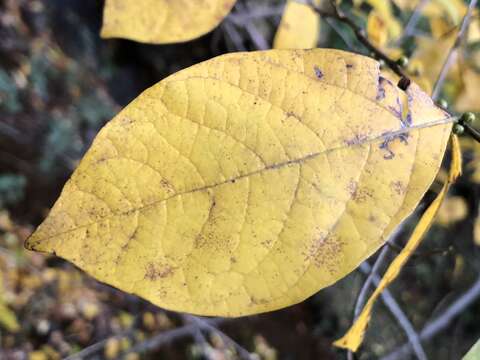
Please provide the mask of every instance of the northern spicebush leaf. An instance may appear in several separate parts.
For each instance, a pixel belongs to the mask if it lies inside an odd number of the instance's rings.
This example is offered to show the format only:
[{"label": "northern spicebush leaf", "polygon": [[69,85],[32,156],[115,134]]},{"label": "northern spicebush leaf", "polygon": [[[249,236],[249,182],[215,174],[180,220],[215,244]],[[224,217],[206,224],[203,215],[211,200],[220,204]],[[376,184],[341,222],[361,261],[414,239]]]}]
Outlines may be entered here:
[{"label": "northern spicebush leaf", "polygon": [[203,315],[238,316],[269,311],[297,303],[348,274],[381,246],[396,227],[415,207],[432,182],[439,168],[451,129],[452,119],[413,83],[405,95],[380,73],[378,61],[339,50],[315,49],[310,50],[280,50],[227,54],[196,65],[170,76],[144,92],[102,129],[62,192],[47,218],[27,241],[26,248],[56,254],[72,262],[99,280],[144,298],[164,308]]},{"label": "northern spicebush leaf", "polygon": [[289,0],[286,5],[282,18],[274,39],[273,47],[277,49],[309,49],[317,46],[320,29],[320,18],[310,5],[300,3],[294,0]]},{"label": "northern spicebush leaf", "polygon": [[101,32],[101,36],[105,38],[125,38],[141,42],[160,44],[182,42],[194,39],[207,33],[215,28],[231,10],[237,0],[205,0],[201,1],[181,0],[106,0],[104,9],[103,24]]}]

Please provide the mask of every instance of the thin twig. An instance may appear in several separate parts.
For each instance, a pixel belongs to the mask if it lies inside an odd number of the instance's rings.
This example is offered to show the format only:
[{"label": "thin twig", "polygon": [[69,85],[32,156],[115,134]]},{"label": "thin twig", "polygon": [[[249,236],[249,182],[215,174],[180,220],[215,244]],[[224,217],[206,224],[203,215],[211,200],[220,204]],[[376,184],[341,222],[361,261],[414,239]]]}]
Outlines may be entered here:
[{"label": "thin twig", "polygon": [[421,0],[415,7],[409,19],[406,24],[403,32],[401,36],[397,39],[396,44],[398,45],[402,40],[411,35],[412,35],[419,20],[422,12],[424,8],[428,3],[431,0]]},{"label": "thin twig", "polygon": [[[432,321],[426,325],[419,335],[421,341],[428,341],[441,331],[447,328],[453,319],[462,313],[463,311],[480,298],[480,275],[469,289],[444,311],[443,314],[437,317]],[[397,349],[381,359],[382,360],[392,360],[405,359],[411,351],[411,343],[406,343]]]},{"label": "thin twig", "polygon": [[[197,326],[193,334],[196,343],[201,347],[202,355],[209,359],[213,360],[213,359],[209,352],[208,353],[209,344],[200,327],[198,326]],[[192,316],[187,314],[185,314],[181,316],[183,318],[185,323],[189,323],[193,322]]]},{"label": "thin twig", "polygon": [[174,329],[162,332],[155,336],[132,347],[125,356],[129,353],[143,353],[156,350],[162,346],[180,338],[186,337],[187,336],[194,337],[194,334],[198,327],[204,328],[208,326],[214,327],[219,325],[226,320],[218,317],[214,319],[205,320],[203,324],[190,324],[181,326]]},{"label": "thin twig", "polygon": [[457,50],[463,40],[468,28],[473,10],[477,4],[477,0],[470,0],[469,6],[467,11],[462,21],[462,24],[454,43],[450,50],[444,63],[432,93],[432,99],[437,100],[439,96],[445,80],[447,75],[450,68],[453,64]]},{"label": "thin twig", "polygon": [[374,264],[370,273],[367,277],[359,293],[354,309],[354,319],[356,319],[360,313],[367,300],[367,295],[369,291],[375,276],[377,275],[379,270],[384,264],[387,259],[387,257],[389,250],[388,246],[384,246],[381,250]]},{"label": "thin twig", "polygon": [[[222,28],[223,27],[227,36],[227,46],[231,42],[233,45],[233,51],[246,51],[246,47],[244,46],[242,37],[240,35],[233,24],[228,23],[230,22],[225,22],[223,23],[222,24]],[[229,52],[232,52],[231,49],[229,49]],[[229,43],[228,38],[230,41],[230,42]]]},{"label": "thin twig", "polygon": [[[360,291],[355,304],[354,311],[354,323],[361,312],[361,310],[366,302],[368,291],[369,291],[375,276],[383,265],[387,257],[389,248],[385,245],[381,250],[375,262]],[[353,360],[354,358],[353,352],[349,350],[347,353],[347,360]]]},{"label": "thin twig", "polygon": [[243,26],[245,22],[263,18],[274,17],[282,15],[284,8],[284,4],[279,6],[265,7],[259,7],[254,11],[250,11],[232,13],[228,16],[228,20],[229,20],[236,25]]},{"label": "thin twig", "polygon": [[[269,44],[264,37],[258,30],[252,20],[249,19],[244,22],[243,27],[249,36],[253,43],[256,49],[261,50],[265,50],[270,48]],[[247,12],[252,12],[252,7],[249,2],[246,5],[239,2],[236,6],[242,11]]]},{"label": "thin twig", "polygon": [[357,46],[351,42],[349,38],[343,33],[341,29],[339,29],[337,25],[329,18],[325,18],[324,21],[333,29],[346,45],[349,49],[356,51],[357,50]]},{"label": "thin twig", "polygon": [[126,336],[130,336],[133,332],[133,328],[128,330],[124,332],[107,338],[89,346],[82,350],[78,352],[63,359],[64,360],[82,360],[87,359],[91,356],[103,350],[108,341],[115,339],[119,339]]},{"label": "thin twig", "polygon": [[[407,317],[389,290],[385,289],[382,293],[381,298],[383,302],[397,321],[399,325],[404,331],[406,335],[409,342],[408,344],[413,350],[417,358],[421,360],[426,360],[428,359],[424,350],[420,342],[420,337]],[[365,274],[371,274],[371,269],[369,264],[365,262],[360,266],[360,270]],[[375,274],[372,278],[373,278],[373,282],[377,287],[381,280],[379,276]]]},{"label": "thin twig", "polygon": [[235,341],[223,332],[213,325],[204,319],[195,316],[191,316],[192,320],[196,323],[199,328],[203,329],[207,329],[215,333],[221,337],[223,341],[227,342],[234,347],[239,354],[240,358],[248,360],[252,360],[253,358],[249,351]]},{"label": "thin twig", "polygon": [[345,24],[352,30],[357,38],[370,52],[374,54],[376,58],[384,61],[387,66],[401,78],[397,86],[403,90],[406,90],[410,84],[410,80],[408,76],[400,66],[392,59],[370,42],[366,35],[365,31],[360,27],[349,17],[344,13],[334,1],[330,1],[333,12],[325,11],[315,4],[313,0],[308,0],[309,6],[322,17],[327,18],[332,18]]}]

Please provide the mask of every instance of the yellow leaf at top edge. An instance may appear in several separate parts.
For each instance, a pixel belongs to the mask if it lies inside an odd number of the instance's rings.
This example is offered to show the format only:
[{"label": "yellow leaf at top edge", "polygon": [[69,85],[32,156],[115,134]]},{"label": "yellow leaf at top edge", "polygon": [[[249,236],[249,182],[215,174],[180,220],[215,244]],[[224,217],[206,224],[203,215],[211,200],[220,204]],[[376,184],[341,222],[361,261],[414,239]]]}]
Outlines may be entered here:
[{"label": "yellow leaf at top edge", "polygon": [[125,38],[141,42],[159,44],[182,42],[194,39],[207,33],[215,28],[231,10],[237,0],[206,0],[202,1],[176,0],[172,1],[168,0],[106,0],[105,3],[101,36],[105,38]]},{"label": "yellow leaf at top edge", "polygon": [[320,19],[318,15],[309,5],[300,3],[294,0],[289,0],[286,5],[283,15],[274,39],[273,46],[276,49],[308,49],[316,47],[318,42],[320,27]]},{"label": "yellow leaf at top edge", "polygon": [[185,69],[163,80],[139,96],[102,129],[62,192],[47,218],[26,242],[27,248],[56,254],[72,262],[99,280],[144,298],[164,308],[203,315],[239,316],[275,310],[297,303],[345,276],[379,248],[402,220],[411,213],[429,187],[439,169],[451,129],[452,119],[413,83],[405,95],[380,73],[378,61],[363,56],[331,49],[275,50],[224,55]]}]

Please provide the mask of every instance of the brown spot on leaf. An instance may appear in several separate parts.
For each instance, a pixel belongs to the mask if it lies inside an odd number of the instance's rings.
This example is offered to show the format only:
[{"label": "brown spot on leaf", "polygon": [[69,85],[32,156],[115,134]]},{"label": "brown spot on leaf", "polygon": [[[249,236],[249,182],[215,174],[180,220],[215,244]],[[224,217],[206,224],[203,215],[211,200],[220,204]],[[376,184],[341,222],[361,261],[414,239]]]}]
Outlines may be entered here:
[{"label": "brown spot on leaf", "polygon": [[394,191],[399,195],[401,195],[405,193],[406,189],[405,185],[400,181],[395,181],[391,183],[391,187],[393,191]]},{"label": "brown spot on leaf", "polygon": [[355,134],[355,136],[353,138],[347,139],[344,141],[345,144],[349,146],[362,144],[363,143],[367,141],[368,137],[367,135],[361,134]]},{"label": "brown spot on leaf", "polygon": [[379,79],[378,83],[377,88],[376,100],[379,101],[383,100],[385,97],[385,90],[384,86],[385,82],[385,78],[384,78],[380,76]]},{"label": "brown spot on leaf", "polygon": [[372,193],[369,189],[365,188],[362,188],[358,186],[358,182],[354,180],[351,180],[347,185],[347,190],[350,195],[352,200],[357,202],[359,203],[367,201],[368,199],[372,197]]},{"label": "brown spot on leaf", "polygon": [[120,120],[121,125],[126,126],[131,125],[134,121],[134,120],[128,117],[122,117]]},{"label": "brown spot on leaf", "polygon": [[173,269],[171,266],[167,265],[161,266],[162,265],[157,265],[151,262],[147,264],[144,278],[150,280],[150,281],[154,281],[160,278],[164,278],[172,275],[173,273]]},{"label": "brown spot on leaf", "polygon": [[169,193],[174,193],[175,191],[174,187],[172,185],[168,180],[164,179],[163,178],[160,182],[161,186]]},{"label": "brown spot on leaf", "polygon": [[316,65],[314,67],[314,71],[317,78],[319,79],[323,78],[324,75],[320,68]]},{"label": "brown spot on leaf", "polygon": [[306,262],[311,263],[318,268],[324,269],[333,275],[338,271],[338,263],[340,259],[339,255],[341,254],[343,243],[335,237],[324,234],[319,237],[312,242],[306,252],[303,253]]},{"label": "brown spot on leaf", "polygon": [[348,193],[352,196],[352,199],[356,194],[358,186],[358,182],[352,179],[351,179],[347,185],[347,189]]}]

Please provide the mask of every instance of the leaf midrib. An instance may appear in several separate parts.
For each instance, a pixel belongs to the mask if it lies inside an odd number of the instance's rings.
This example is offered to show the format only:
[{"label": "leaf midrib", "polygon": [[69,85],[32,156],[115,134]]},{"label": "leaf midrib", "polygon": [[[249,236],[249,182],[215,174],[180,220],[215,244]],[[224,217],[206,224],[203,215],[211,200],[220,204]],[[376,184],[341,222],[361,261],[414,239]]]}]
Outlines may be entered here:
[{"label": "leaf midrib", "polygon": [[[102,217],[97,220],[90,223],[78,226],[72,229],[57,233],[45,238],[38,239],[37,242],[66,234],[98,223],[118,216],[126,215],[130,213],[140,212],[176,197],[193,193],[204,191],[237,181],[247,177],[253,176],[267,171],[279,169],[287,166],[301,164],[309,160],[319,156],[341,150],[373,143],[380,140],[390,140],[402,134],[405,134],[415,130],[450,124],[454,121],[455,117],[449,117],[405,128],[389,132],[357,142],[351,145],[344,144],[344,145],[309,154],[299,158],[286,161],[270,165],[257,170],[224,180],[224,181],[177,193],[163,199],[154,201],[139,207],[107,216]],[[385,161],[390,161],[386,159]]]}]

